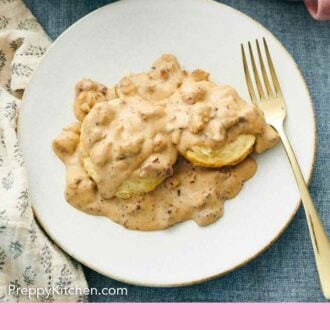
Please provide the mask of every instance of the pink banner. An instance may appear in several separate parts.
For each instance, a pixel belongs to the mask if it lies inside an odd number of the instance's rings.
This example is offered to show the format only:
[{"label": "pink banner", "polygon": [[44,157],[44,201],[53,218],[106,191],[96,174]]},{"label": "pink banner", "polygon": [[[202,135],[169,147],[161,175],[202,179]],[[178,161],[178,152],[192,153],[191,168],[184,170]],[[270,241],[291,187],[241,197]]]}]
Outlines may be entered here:
[{"label": "pink banner", "polygon": [[187,303],[160,303],[156,304],[146,303],[129,303],[119,304],[115,303],[107,304],[0,304],[0,328],[5,330],[28,329],[58,330],[65,329],[127,329],[160,330],[187,329],[191,330],[196,329],[202,330],[223,329],[283,330],[288,329],[315,329],[320,330],[329,329],[330,304],[288,304],[284,303],[278,304],[250,304]]}]

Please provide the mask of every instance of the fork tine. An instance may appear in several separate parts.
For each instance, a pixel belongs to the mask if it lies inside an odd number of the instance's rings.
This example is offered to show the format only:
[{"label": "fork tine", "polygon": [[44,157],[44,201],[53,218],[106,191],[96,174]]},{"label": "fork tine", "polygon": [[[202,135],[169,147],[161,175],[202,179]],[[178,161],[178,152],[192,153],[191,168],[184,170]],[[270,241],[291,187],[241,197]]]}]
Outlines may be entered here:
[{"label": "fork tine", "polygon": [[271,86],[269,82],[268,75],[265,68],[262,56],[260,49],[258,40],[256,38],[256,43],[258,55],[260,65],[264,82],[268,97],[273,97],[273,94]]},{"label": "fork tine", "polygon": [[272,60],[270,54],[267,43],[265,38],[263,38],[263,41],[267,59],[273,83],[277,96],[282,96],[282,92],[281,89],[276,73]]},{"label": "fork tine", "polygon": [[263,100],[265,99],[265,97],[263,89],[259,76],[255,61],[252,49],[251,44],[252,43],[248,42],[248,46],[250,55],[251,62],[256,84],[260,99]]},{"label": "fork tine", "polygon": [[247,85],[250,96],[251,99],[253,103],[256,103],[257,101],[250,75],[248,67],[245,53],[244,48],[242,43],[241,45],[242,59],[243,63],[244,71]]}]

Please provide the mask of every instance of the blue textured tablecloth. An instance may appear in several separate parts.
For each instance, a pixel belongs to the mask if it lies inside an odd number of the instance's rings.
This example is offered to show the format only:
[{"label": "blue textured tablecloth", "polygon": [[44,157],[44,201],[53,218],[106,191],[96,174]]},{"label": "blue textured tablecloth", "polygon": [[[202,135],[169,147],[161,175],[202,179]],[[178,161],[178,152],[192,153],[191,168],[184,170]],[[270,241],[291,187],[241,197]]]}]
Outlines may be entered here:
[{"label": "blue textured tablecloth", "polygon": [[[85,272],[90,287],[128,287],[128,296],[90,296],[90,301],[141,301],[145,302],[172,301],[244,302],[249,301],[296,301],[319,302],[325,301],[320,289],[314,259],[304,213],[301,207],[293,221],[280,239],[260,256],[245,266],[223,277],[188,287],[174,288],[151,288],[128,285],[103,276],[87,268]],[[310,186],[311,193],[329,234],[330,231],[329,205],[330,197],[330,161],[330,137],[330,22],[318,22],[312,19],[301,2],[290,2],[278,0],[223,0],[222,2],[242,11],[257,20],[276,35],[293,56],[300,67],[310,89],[316,110],[317,129],[318,133],[317,154],[314,172]],[[91,11],[113,1],[99,0],[82,1],[68,0],[24,0],[50,36],[54,39],[74,22]]]}]

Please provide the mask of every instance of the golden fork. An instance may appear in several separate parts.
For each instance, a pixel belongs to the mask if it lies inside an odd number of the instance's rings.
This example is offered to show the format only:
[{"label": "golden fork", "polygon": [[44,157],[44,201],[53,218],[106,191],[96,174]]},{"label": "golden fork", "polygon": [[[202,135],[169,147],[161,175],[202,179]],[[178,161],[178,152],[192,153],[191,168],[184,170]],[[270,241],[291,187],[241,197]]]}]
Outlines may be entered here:
[{"label": "golden fork", "polygon": [[256,46],[262,77],[262,81],[259,75],[250,41],[248,46],[256,88],[258,92],[257,97],[251,78],[243,44],[241,46],[243,64],[247,87],[252,101],[257,106],[263,111],[267,123],[271,125],[278,132],[292,167],[293,172],[298,186],[305,211],[318,271],[322,290],[325,297],[330,300],[330,242],[310,195],[299,165],[292,147],[286,135],[283,125],[287,110],[281,89],[265,38],[263,38],[263,42],[271,80],[269,78],[269,74],[267,73],[258,40],[256,40]]}]

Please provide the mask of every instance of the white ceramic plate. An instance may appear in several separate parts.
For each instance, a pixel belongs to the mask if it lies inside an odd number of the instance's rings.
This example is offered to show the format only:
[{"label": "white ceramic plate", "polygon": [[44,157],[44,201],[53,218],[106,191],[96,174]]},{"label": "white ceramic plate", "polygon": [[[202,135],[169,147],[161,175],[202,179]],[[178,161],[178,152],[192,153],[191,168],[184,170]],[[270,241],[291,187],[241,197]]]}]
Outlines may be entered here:
[{"label": "white ceramic plate", "polygon": [[61,248],[84,264],[101,273],[126,282],[152,286],[167,286],[182,285],[205,280],[232,270],[255,257],[275,240],[289,223],[298,206],[299,196],[289,164],[281,145],[257,157],[259,167],[256,176],[246,183],[239,196],[225,203],[225,215],[214,224],[203,228],[191,220],[162,231],[152,232],[130,231],[105,218],[88,215],[73,208],[64,199],[65,176],[64,167],[51,149],[51,141],[65,125],[74,120],[72,111],[73,89],[76,82],[83,77],[89,77],[112,86],[124,73],[142,71],[149,68],[153,60],[165,52],[173,53],[187,69],[202,68],[212,73],[213,80],[234,86],[242,96],[248,99],[240,56],[240,42],[266,37],[277,68],[289,111],[286,128],[306,178],[311,175],[315,148],[315,124],[311,100],[303,79],[293,59],[269,31],[247,16],[227,6],[208,0],[124,0],[99,9],[76,23],[54,42],[35,74],[25,94],[20,123],[20,144],[25,157],[32,203],[42,225],[46,231]]}]

